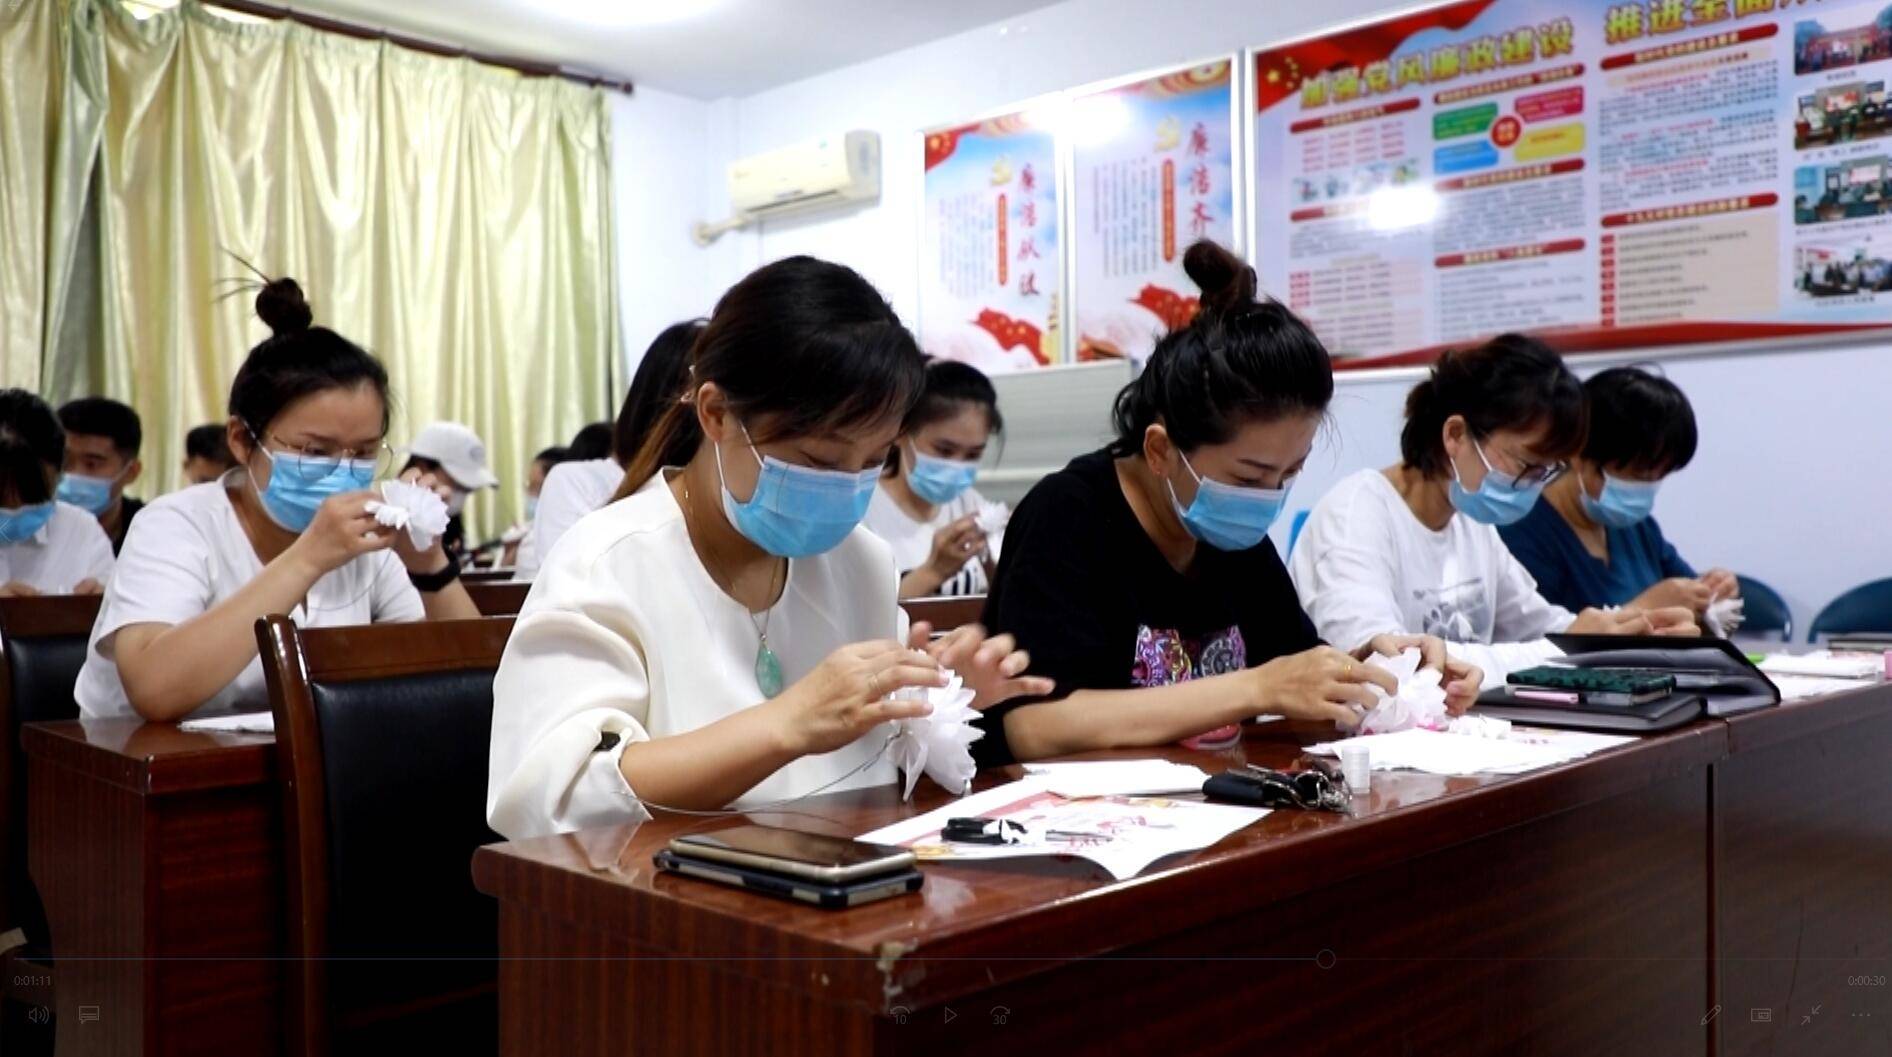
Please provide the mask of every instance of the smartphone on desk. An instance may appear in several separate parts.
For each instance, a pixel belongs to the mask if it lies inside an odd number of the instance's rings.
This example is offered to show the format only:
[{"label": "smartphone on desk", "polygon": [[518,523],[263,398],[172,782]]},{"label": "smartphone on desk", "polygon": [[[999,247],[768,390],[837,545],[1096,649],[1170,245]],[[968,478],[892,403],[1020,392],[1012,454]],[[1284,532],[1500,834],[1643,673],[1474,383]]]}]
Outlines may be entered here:
[{"label": "smartphone on desk", "polygon": [[661,871],[671,872],[830,909],[852,907],[917,891],[923,885],[923,875],[912,867],[841,883],[830,884],[727,863],[681,856],[667,848],[654,854],[654,862]]},{"label": "smartphone on desk", "polygon": [[744,825],[680,836],[670,841],[668,852],[682,858],[741,867],[831,885],[837,885],[913,868],[916,858],[908,849],[770,826]]}]

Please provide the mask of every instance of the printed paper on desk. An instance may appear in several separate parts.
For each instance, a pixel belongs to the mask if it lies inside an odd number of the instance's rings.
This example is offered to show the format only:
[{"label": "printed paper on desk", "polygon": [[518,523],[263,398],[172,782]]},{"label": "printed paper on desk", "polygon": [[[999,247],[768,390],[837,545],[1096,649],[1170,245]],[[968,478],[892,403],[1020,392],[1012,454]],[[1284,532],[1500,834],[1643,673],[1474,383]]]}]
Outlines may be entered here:
[{"label": "printed paper on desk", "polygon": [[273,713],[260,712],[191,719],[187,719],[179,723],[179,729],[191,732],[252,733],[263,734],[274,734]]},{"label": "printed paper on desk", "polygon": [[1858,690],[1863,686],[1859,680],[1772,673],[1768,676],[1780,693],[1783,701],[1799,700]]},{"label": "printed paper on desk", "polygon": [[[1069,855],[1093,861],[1119,880],[1132,877],[1165,856],[1205,848],[1269,814],[1266,809],[1161,798],[1106,797],[1069,800],[1045,788],[1038,779],[1026,779],[979,793],[927,813],[860,836],[860,840],[909,848],[924,862],[961,861]],[[940,839],[948,818],[973,817],[1016,821],[1026,827],[1026,841],[1009,845],[957,844]],[[1050,832],[1096,834],[1096,839],[1052,840]]]},{"label": "printed paper on desk", "polygon": [[[1634,741],[1634,737],[1587,734],[1571,738],[1581,732],[1554,731],[1514,727],[1508,736],[1496,738],[1414,729],[1387,734],[1361,736],[1348,741],[1368,746],[1374,770],[1406,769],[1447,776],[1465,776],[1481,774],[1517,774],[1565,763],[1605,749]],[[1310,746],[1308,752],[1336,757],[1341,741]]]},{"label": "printed paper on desk", "polygon": [[1197,767],[1161,759],[1117,761],[1083,761],[1025,764],[1026,772],[1046,788],[1067,798],[1078,798],[1117,795],[1126,796],[1143,796],[1200,792],[1210,775]]},{"label": "printed paper on desk", "polygon": [[1856,655],[1837,654],[1827,650],[1819,650],[1800,655],[1776,654],[1766,657],[1757,667],[1764,673],[1865,680],[1879,678],[1883,673],[1883,659],[1878,655]]}]

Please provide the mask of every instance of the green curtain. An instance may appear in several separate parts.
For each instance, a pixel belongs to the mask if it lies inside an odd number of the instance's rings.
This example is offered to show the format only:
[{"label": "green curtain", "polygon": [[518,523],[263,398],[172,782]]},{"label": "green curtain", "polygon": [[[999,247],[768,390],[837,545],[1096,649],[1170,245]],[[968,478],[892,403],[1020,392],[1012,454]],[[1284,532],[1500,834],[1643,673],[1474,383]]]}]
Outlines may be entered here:
[{"label": "green curtain", "polygon": [[81,234],[95,230],[97,305],[69,298],[71,316],[97,340],[53,344],[53,356],[82,359],[45,372],[68,396],[87,390],[127,399],[147,423],[147,494],[178,485],[184,431],[194,423],[223,420],[229,381],[249,348],[267,334],[245,294],[219,299],[232,280],[249,277],[239,257],[271,275],[294,275],[308,294],[317,320],[369,348],[387,363],[394,390],[392,442],[398,449],[419,426],[441,418],[463,421],[486,439],[491,463],[507,485],[469,506],[469,535],[488,538],[519,515],[526,459],[615,408],[612,371],[619,354],[610,197],[608,115],[601,91],[279,23],[233,24],[192,1],[140,22],[114,0],[65,0],[74,48],[97,55],[104,95],[92,218],[72,221]]},{"label": "green curtain", "polygon": [[47,382],[41,367],[68,341],[83,341],[83,335],[65,333],[68,305],[87,303],[88,293],[74,288],[89,182],[102,122],[102,75],[96,51],[85,46],[86,35],[72,22],[66,0],[0,0],[0,385],[39,389]]}]

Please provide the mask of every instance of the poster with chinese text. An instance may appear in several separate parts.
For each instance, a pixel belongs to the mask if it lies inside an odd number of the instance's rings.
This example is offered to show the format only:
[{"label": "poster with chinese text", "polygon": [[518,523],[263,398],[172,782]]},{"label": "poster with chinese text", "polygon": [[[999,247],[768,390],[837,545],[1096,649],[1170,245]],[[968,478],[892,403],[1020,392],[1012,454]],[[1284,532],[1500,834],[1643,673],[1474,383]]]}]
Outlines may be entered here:
[{"label": "poster with chinese text", "polygon": [[1885,90],[1892,67],[1892,2],[1847,0],[1462,0],[1253,53],[1253,254],[1263,286],[1310,322],[1345,366],[1422,363],[1444,349],[1513,329],[1539,333],[1567,352],[1828,335],[1892,323],[1892,117]]}]

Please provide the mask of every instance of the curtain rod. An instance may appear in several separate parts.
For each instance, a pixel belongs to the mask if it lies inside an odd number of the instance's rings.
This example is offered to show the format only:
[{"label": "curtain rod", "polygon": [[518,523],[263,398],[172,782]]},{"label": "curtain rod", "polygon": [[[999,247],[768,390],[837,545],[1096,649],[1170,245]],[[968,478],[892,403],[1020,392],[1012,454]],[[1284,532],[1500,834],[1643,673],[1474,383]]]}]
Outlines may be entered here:
[{"label": "curtain rod", "polygon": [[483,53],[297,10],[248,0],[204,0],[208,5],[269,19],[291,21],[316,29],[363,40],[381,40],[409,49],[446,57],[464,57],[480,63],[517,71],[528,76],[555,77],[594,87],[608,88],[629,95],[635,90],[632,82],[573,71],[555,64]]}]

